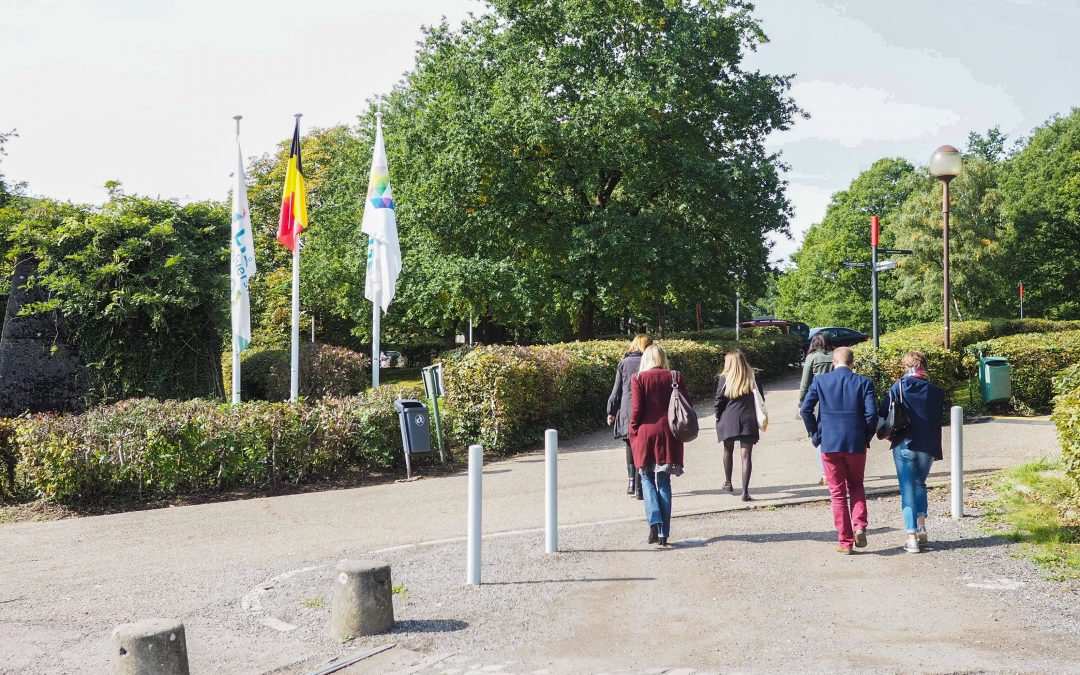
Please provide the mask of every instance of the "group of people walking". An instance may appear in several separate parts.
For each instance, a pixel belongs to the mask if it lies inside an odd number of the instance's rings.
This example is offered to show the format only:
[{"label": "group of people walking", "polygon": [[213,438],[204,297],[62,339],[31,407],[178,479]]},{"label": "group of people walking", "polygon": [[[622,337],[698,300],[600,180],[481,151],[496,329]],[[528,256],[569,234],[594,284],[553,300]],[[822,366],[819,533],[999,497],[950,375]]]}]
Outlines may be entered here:
[{"label": "group of people walking", "polygon": [[[828,486],[840,553],[847,554],[866,546],[868,521],[864,483],[866,454],[875,435],[889,438],[900,488],[903,522],[907,537],[903,550],[916,553],[928,541],[926,479],[933,461],[942,459],[941,430],[944,390],[927,379],[925,357],[919,352],[909,351],[903,359],[904,374],[878,402],[871,379],[853,372],[854,353],[849,347],[833,347],[823,333],[812,341],[804,366],[799,395],[799,415],[818,454],[822,483]],[[617,368],[614,386],[607,402],[607,422],[626,446],[627,494],[644,501],[650,544],[670,545],[672,504],[671,477],[684,474],[684,444],[672,430],[669,413],[676,392],[693,404],[681,373],[671,370],[665,351],[646,334],[637,335]],[[750,364],[740,349],[726,353],[714,400],[717,439],[722,448],[725,482],[721,490],[734,494],[732,480],[735,446],[741,451],[741,500],[749,502],[753,450],[767,424],[763,391]]]}]

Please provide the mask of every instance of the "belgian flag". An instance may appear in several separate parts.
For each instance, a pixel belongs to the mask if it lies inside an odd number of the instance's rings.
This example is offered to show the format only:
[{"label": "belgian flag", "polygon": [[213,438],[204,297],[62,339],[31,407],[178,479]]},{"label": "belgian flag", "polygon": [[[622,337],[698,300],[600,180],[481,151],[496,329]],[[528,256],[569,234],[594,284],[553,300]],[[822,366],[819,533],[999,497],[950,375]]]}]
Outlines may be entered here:
[{"label": "belgian flag", "polygon": [[305,188],[301,157],[299,123],[298,117],[295,127],[286,171],[277,236],[277,240],[290,251],[294,250],[300,234],[307,226],[307,217]]}]

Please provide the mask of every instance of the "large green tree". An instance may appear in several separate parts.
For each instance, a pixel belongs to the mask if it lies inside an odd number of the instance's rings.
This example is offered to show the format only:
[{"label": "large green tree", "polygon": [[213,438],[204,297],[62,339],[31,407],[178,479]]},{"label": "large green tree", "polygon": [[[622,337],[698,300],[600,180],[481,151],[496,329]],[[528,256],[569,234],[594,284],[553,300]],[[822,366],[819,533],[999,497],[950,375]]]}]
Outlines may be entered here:
[{"label": "large green tree", "polygon": [[646,0],[494,0],[488,12],[453,30],[445,24],[430,29],[421,43],[415,68],[387,99],[387,140],[396,151],[390,169],[410,255],[407,278],[417,285],[402,296],[414,318],[471,312],[502,324],[535,326],[541,333],[573,330],[580,338],[591,336],[603,316],[651,315],[667,306],[725,303],[736,282],[749,290],[764,287],[767,265],[766,233],[784,230],[789,213],[776,158],[763,148],[768,133],[787,127],[798,111],[786,93],[790,79],[742,69],[743,54],[765,38],[745,2]]},{"label": "large green tree", "polygon": [[1027,315],[1049,318],[1080,319],[1080,303],[1075,290],[1080,287],[1080,134],[1080,108],[1075,108],[1066,116],[1055,116],[1035,130],[1024,146],[1009,161],[1002,187],[1009,230],[1002,239],[1008,260],[1008,277],[1004,282],[1012,289],[1022,281],[1025,285],[1025,311]]},{"label": "large green tree", "polygon": [[[895,216],[918,185],[918,177],[913,166],[902,158],[889,158],[879,160],[853,180],[849,188],[834,195],[821,222],[811,226],[800,249],[792,257],[793,267],[787,270],[778,282],[778,296],[775,301],[777,314],[783,318],[802,321],[814,326],[841,325],[869,332],[872,315],[869,271],[864,268],[846,268],[841,265],[846,261],[870,261],[870,217],[879,216],[881,227],[880,247],[887,248],[893,246],[896,236]],[[896,277],[887,273],[879,275],[880,321],[883,330],[899,327],[907,321],[895,300]]]}]

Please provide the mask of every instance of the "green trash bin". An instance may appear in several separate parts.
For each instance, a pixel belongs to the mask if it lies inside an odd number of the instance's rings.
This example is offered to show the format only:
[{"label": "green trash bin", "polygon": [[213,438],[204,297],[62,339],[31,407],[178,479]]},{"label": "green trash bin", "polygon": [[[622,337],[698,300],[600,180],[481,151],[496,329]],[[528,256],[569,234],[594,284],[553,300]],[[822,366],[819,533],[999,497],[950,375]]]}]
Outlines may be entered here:
[{"label": "green trash bin", "polygon": [[982,398],[985,403],[990,403],[1002,401],[1008,401],[1011,397],[1011,366],[1005,357],[984,357],[979,359],[979,376]]}]

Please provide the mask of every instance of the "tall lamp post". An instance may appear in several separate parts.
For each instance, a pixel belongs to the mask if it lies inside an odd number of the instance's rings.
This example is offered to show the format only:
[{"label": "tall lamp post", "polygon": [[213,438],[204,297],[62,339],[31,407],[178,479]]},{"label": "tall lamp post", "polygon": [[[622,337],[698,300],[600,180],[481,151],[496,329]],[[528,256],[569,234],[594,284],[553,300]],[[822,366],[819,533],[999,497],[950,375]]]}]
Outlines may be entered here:
[{"label": "tall lamp post", "polygon": [[962,155],[954,146],[944,144],[934,151],[929,163],[929,170],[931,174],[943,182],[943,198],[942,202],[943,218],[943,291],[944,323],[944,349],[950,349],[950,277],[949,254],[949,189],[950,181],[961,173],[962,165]]}]

